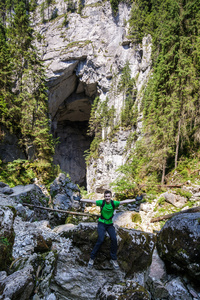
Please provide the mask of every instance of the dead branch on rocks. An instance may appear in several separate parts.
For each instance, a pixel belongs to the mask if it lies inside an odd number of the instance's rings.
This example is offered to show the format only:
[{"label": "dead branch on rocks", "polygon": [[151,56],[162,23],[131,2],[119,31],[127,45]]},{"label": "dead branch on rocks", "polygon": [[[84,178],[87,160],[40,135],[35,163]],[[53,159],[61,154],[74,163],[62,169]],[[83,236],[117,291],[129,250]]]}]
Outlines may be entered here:
[{"label": "dead branch on rocks", "polygon": [[172,218],[173,216],[185,213],[189,213],[200,212],[200,206],[196,206],[198,207],[194,207],[189,209],[174,213],[161,216],[156,218],[152,218],[150,221],[151,223],[158,222],[162,220],[164,220]]},{"label": "dead branch on rocks", "polygon": [[22,204],[25,206],[26,206],[34,208],[46,210],[56,212],[67,214],[77,215],[88,216],[99,217],[99,215],[86,213],[75,212],[64,210],[62,210],[50,208],[40,206],[36,206],[31,204],[25,203]]}]

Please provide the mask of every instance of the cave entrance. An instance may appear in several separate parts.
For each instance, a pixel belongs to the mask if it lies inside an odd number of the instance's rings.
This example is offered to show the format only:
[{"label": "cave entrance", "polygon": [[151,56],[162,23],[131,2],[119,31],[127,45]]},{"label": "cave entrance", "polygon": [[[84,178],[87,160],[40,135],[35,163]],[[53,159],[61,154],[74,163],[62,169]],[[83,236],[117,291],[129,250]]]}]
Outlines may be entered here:
[{"label": "cave entrance", "polygon": [[[54,157],[54,163],[60,166],[61,170],[69,174],[73,182],[87,188],[86,167],[84,152],[89,149],[92,139],[92,138],[87,135],[89,118],[90,119],[91,105],[97,93],[97,84],[88,85],[81,82],[76,78],[77,81],[72,93],[58,106],[52,121],[52,131],[55,138],[59,138],[59,142],[56,146]],[[54,90],[54,95],[56,94]]]}]

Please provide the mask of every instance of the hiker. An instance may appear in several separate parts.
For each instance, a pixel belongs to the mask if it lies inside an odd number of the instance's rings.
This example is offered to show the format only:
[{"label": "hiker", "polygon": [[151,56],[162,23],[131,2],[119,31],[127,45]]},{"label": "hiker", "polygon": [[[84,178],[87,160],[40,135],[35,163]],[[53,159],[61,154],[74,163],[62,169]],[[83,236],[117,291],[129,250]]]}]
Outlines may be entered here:
[{"label": "hiker", "polygon": [[93,203],[101,207],[101,215],[98,221],[98,239],[91,253],[90,258],[88,265],[90,268],[93,266],[95,257],[103,242],[106,231],[107,231],[110,237],[111,241],[111,247],[110,251],[111,261],[112,264],[115,269],[119,269],[119,266],[117,260],[117,240],[115,230],[112,219],[114,214],[114,209],[120,205],[130,203],[136,200],[134,199],[129,199],[121,201],[114,201],[111,199],[112,195],[111,191],[107,190],[104,193],[104,200],[96,200],[82,199],[79,201],[84,202]]}]

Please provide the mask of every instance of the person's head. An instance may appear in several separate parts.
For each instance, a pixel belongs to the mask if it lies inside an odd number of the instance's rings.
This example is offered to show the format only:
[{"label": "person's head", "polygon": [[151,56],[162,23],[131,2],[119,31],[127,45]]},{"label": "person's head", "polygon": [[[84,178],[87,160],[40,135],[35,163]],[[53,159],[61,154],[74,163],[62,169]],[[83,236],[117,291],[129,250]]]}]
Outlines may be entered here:
[{"label": "person's head", "polygon": [[109,203],[111,200],[112,195],[111,191],[107,190],[104,192],[104,197],[106,201],[106,203]]}]

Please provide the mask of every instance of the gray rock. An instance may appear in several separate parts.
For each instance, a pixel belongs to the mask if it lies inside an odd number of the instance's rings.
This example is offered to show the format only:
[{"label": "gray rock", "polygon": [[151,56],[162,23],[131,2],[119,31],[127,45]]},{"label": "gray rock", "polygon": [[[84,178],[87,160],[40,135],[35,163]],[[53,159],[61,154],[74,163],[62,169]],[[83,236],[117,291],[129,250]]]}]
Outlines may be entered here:
[{"label": "gray rock", "polygon": [[3,187],[1,190],[1,193],[8,195],[12,194],[14,192],[12,188],[5,186],[7,187]]},{"label": "gray rock", "polygon": [[165,287],[169,293],[169,299],[172,300],[192,300],[193,298],[189,293],[186,286],[183,283],[180,278],[175,278],[177,279],[173,279],[166,284]]},{"label": "gray rock", "polygon": [[170,220],[167,221],[158,236],[157,245],[158,252],[160,256],[167,264],[169,266],[179,271],[184,272],[192,277],[195,281],[200,281],[200,250],[199,246],[200,242],[200,213],[189,213],[175,216]]},{"label": "gray rock", "polygon": [[29,299],[29,298],[33,291],[34,286],[34,282],[32,274],[33,274],[33,268],[32,266],[28,266],[23,269],[12,274],[1,280],[0,281],[0,288],[2,292],[1,291],[0,299],[4,299],[7,297],[11,299],[17,299],[24,300]]},{"label": "gray rock", "polygon": [[[46,207],[49,199],[46,196],[38,186],[34,184],[31,184],[27,185],[19,185],[14,187],[13,189],[13,193],[10,195],[11,199],[14,199],[16,203],[20,203],[22,204],[24,203],[33,205],[38,206],[42,206]],[[32,220],[43,220],[48,219],[48,214],[46,210],[35,208],[34,211],[34,217],[30,214],[32,213],[27,213],[31,219]]]},{"label": "gray rock", "polygon": [[178,208],[182,208],[187,202],[187,198],[182,197],[179,195],[174,194],[170,193],[165,193],[164,196],[166,201],[170,203],[176,207]]},{"label": "gray rock", "polygon": [[3,182],[0,182],[0,188],[3,188],[7,186],[8,188],[8,185]]},{"label": "gray rock", "polygon": [[28,208],[29,207],[25,207],[21,204],[19,203],[15,206],[16,212],[17,210],[17,215],[21,217],[24,221],[34,221],[34,220],[36,217],[34,211]]},{"label": "gray rock", "polygon": [[[53,202],[53,204],[54,208],[64,210],[68,210],[72,208],[78,209],[82,208],[79,202],[73,200],[73,195],[77,195],[75,194],[80,191],[77,185],[73,183],[70,181],[69,177],[62,173],[59,174],[59,175],[50,186],[50,192]],[[66,215],[64,215],[58,212],[57,217],[56,225],[61,224],[62,224],[64,216]]]},{"label": "gray rock", "polygon": [[62,209],[66,209],[67,210],[72,207],[72,203],[70,198],[67,195],[63,194],[57,194],[54,199],[53,202],[54,208]]},{"label": "gray rock", "polygon": [[57,299],[54,293],[51,293],[51,294],[47,296],[46,300],[56,300]]},{"label": "gray rock", "polygon": [[[153,250],[155,245],[155,235],[146,233],[131,229],[131,230],[121,228],[116,226],[116,230],[118,242],[118,260],[122,271],[126,273],[127,276],[130,276],[136,273],[141,272],[147,270],[151,263]],[[81,259],[86,265],[88,261],[93,247],[96,242],[97,238],[97,224],[93,223],[82,223],[70,231],[64,232],[63,231],[62,236],[68,237],[72,238],[73,245],[79,248],[82,252]],[[101,248],[101,255],[98,255],[95,264],[95,266],[99,269],[107,268],[109,266],[110,254],[110,240],[107,236],[104,243]]]},{"label": "gray rock", "polygon": [[120,282],[117,284],[110,284],[106,283],[101,289],[100,288],[97,294],[97,299],[103,300],[104,299],[119,299],[130,300],[128,299],[136,300],[141,299],[146,300],[150,300],[151,298],[149,292],[142,286],[135,283],[129,284],[124,283],[126,282]]},{"label": "gray rock", "polygon": [[156,247],[153,252],[152,258],[152,262],[150,267],[148,276],[154,280],[161,281],[165,281],[167,277],[167,275],[166,268],[164,263],[159,256],[157,252],[157,251]]},{"label": "gray rock", "polygon": [[40,253],[47,252],[51,249],[52,241],[56,239],[55,237],[55,233],[53,233],[49,227],[49,222],[47,221],[41,221],[32,223],[28,222],[24,222],[20,217],[16,217],[14,224],[15,235],[16,234],[14,243],[13,248],[13,256],[16,260],[19,256],[20,257],[26,258],[35,253],[33,252]]}]

